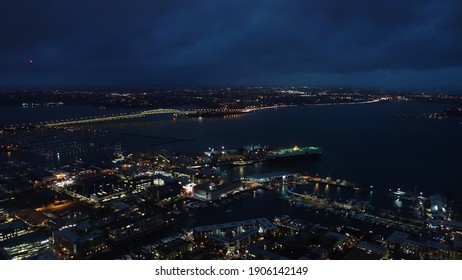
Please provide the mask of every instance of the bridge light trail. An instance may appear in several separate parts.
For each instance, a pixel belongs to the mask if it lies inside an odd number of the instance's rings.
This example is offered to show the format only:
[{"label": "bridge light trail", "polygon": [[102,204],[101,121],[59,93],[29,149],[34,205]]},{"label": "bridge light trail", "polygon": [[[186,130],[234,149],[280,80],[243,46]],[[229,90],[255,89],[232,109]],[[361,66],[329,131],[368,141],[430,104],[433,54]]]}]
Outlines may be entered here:
[{"label": "bridge light trail", "polygon": [[[183,115],[194,114],[202,112],[218,112],[223,111],[223,108],[219,108],[217,109],[193,109],[189,110],[185,109],[180,110],[176,109],[156,109],[127,114],[123,115],[123,114],[118,115],[102,116],[86,118],[77,119],[73,120],[63,120],[56,122],[46,123],[45,126],[48,127],[54,127],[70,125],[84,124],[89,123],[111,121],[127,119],[144,117],[148,115],[163,114],[170,114]],[[245,109],[232,109],[243,113],[251,112],[253,110]]]}]

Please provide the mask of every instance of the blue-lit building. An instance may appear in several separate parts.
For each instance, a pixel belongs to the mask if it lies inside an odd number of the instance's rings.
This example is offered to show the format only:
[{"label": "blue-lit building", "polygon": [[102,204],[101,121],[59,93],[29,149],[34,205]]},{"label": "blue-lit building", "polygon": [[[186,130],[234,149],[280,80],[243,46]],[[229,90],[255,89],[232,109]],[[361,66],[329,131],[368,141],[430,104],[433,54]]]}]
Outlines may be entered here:
[{"label": "blue-lit building", "polygon": [[11,222],[0,224],[0,241],[2,241],[10,239],[24,234],[28,232],[29,227],[28,226],[24,221],[20,220],[16,220]]},{"label": "blue-lit building", "polygon": [[35,231],[11,238],[0,242],[0,254],[2,254],[4,258],[9,259],[26,259],[38,254],[47,250],[49,245],[49,235],[41,231]]}]

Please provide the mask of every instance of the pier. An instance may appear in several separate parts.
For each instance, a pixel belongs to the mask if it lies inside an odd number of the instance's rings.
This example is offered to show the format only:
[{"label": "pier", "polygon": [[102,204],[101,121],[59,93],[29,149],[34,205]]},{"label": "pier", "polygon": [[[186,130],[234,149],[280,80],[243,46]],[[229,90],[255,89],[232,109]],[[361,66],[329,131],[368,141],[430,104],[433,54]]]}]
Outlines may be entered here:
[{"label": "pier", "polygon": [[323,177],[308,175],[298,175],[297,178],[299,180],[298,183],[304,183],[302,182],[310,183],[314,182],[315,183],[320,183],[328,185],[337,186],[345,188],[359,192],[362,192],[367,191],[367,188],[363,187],[347,181],[345,180],[337,179],[333,179],[329,177],[323,178]]}]

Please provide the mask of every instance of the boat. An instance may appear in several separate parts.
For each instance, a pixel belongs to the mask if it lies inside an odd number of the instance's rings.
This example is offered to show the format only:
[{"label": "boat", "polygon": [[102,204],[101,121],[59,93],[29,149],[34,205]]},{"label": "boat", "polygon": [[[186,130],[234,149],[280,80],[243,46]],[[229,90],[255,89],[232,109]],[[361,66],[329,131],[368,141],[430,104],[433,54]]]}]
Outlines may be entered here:
[{"label": "boat", "polygon": [[233,161],[232,164],[234,166],[240,166],[254,164],[255,162],[256,161],[248,160],[240,160],[238,161]]},{"label": "boat", "polygon": [[267,154],[268,159],[271,160],[292,159],[295,158],[315,158],[313,159],[319,158],[322,154],[322,149],[318,147],[312,147],[314,146],[306,147],[300,147],[296,146],[292,148],[286,148],[269,151]]}]

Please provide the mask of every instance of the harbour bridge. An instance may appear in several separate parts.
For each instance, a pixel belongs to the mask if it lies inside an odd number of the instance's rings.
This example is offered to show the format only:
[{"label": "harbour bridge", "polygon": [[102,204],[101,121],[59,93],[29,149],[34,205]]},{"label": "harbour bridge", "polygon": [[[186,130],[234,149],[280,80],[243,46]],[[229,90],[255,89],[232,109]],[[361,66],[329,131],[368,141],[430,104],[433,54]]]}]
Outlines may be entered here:
[{"label": "harbour bridge", "polygon": [[239,109],[220,108],[216,109],[155,109],[131,113],[125,114],[117,114],[101,116],[73,119],[60,120],[58,121],[45,123],[44,126],[49,127],[54,127],[70,125],[74,125],[91,123],[100,122],[112,121],[137,118],[144,117],[148,115],[165,114],[188,115],[198,114],[205,113],[203,114],[212,113],[219,113],[230,114],[235,113],[237,114],[250,112],[254,110],[253,108],[249,109]]}]

